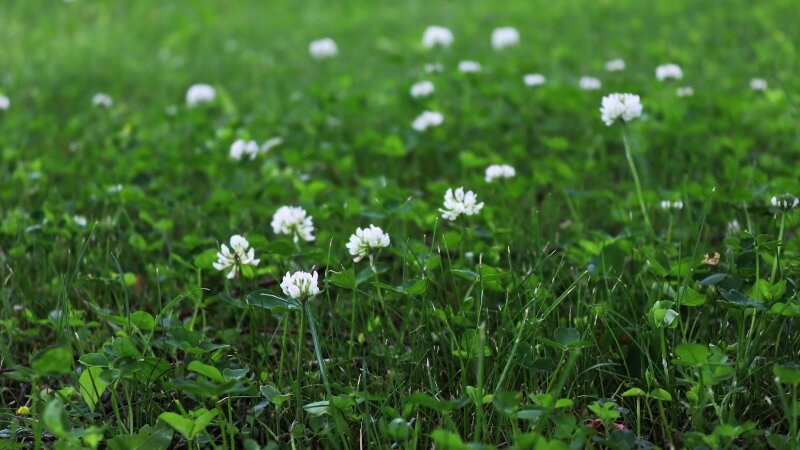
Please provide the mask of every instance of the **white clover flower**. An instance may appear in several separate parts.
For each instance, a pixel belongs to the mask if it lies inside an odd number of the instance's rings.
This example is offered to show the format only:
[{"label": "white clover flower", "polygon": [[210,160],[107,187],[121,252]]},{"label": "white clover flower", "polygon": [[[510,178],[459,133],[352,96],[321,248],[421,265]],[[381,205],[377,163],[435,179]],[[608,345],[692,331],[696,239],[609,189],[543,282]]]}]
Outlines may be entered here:
[{"label": "white clover flower", "polygon": [[275,234],[291,235],[293,240],[296,244],[300,238],[306,241],[312,241],[316,238],[313,235],[314,229],[313,220],[302,207],[292,206],[282,206],[274,213],[271,225]]},{"label": "white clover flower", "polygon": [[324,38],[312,41],[309,45],[309,52],[313,59],[326,59],[335,57],[338,53],[338,48],[334,40],[330,38]]},{"label": "white clover flower", "polygon": [[772,206],[780,209],[786,211],[797,208],[800,203],[800,199],[792,195],[788,194],[785,194],[781,196],[772,196],[770,202]]},{"label": "white clover flower", "polygon": [[626,66],[625,61],[621,59],[617,58],[618,59],[613,59],[606,62],[604,66],[605,70],[611,72],[621,71],[625,70]]},{"label": "white clover flower", "polygon": [[247,141],[241,139],[237,139],[230,147],[230,157],[236,160],[241,160],[245,155],[251,160],[255,159],[260,150],[258,145],[255,141],[251,140]]},{"label": "white clover flower", "polygon": [[737,219],[734,219],[729,222],[728,223],[726,227],[726,234],[729,235],[738,235],[741,231],[742,229],[740,224]]},{"label": "white clover flower", "polygon": [[414,98],[420,98],[427,97],[433,94],[435,90],[434,84],[430,81],[425,80],[413,84],[410,90],[410,95]]},{"label": "white clover flower", "polygon": [[597,90],[601,88],[602,84],[600,80],[596,78],[588,76],[584,76],[579,79],[579,87],[584,90]]},{"label": "white clover flower", "polygon": [[481,65],[478,62],[466,60],[459,62],[458,66],[458,70],[463,73],[479,73],[482,69]]},{"label": "white clover flower", "polygon": [[186,101],[189,107],[193,107],[202,103],[214,102],[216,96],[216,92],[214,88],[207,84],[195,84],[189,88],[186,94]]},{"label": "white clover flower", "polygon": [[463,187],[458,187],[454,193],[453,189],[448,189],[444,197],[444,209],[439,209],[444,219],[452,221],[462,214],[469,216],[477,214],[484,206],[483,202],[477,203],[477,196],[474,192],[470,191],[465,192]]},{"label": "white clover flower", "polygon": [[500,27],[493,30],[491,38],[491,45],[495,50],[499,50],[519,44],[520,40],[519,32],[514,27]]},{"label": "white clover flower", "polygon": [[107,193],[111,193],[112,194],[121,192],[123,188],[123,185],[121,184],[114,184],[116,185],[109,186],[107,189]]},{"label": "white clover flower", "polygon": [[660,203],[660,207],[665,210],[669,210],[674,209],[679,210],[683,209],[684,205],[682,201],[678,200],[679,201],[662,200]]},{"label": "white clover flower", "polygon": [[638,95],[623,93],[614,93],[603,97],[600,110],[602,119],[608,127],[612,125],[616,120],[621,119],[626,122],[630,121],[641,116],[643,108]]},{"label": "white clover flower", "polygon": [[757,78],[753,78],[750,82],[750,88],[753,90],[765,90],[768,88],[768,84],[766,80],[765,79]]},{"label": "white clover flower", "polygon": [[9,108],[11,103],[9,97],[2,95],[0,95],[0,110],[8,110]]},{"label": "white clover flower", "polygon": [[355,234],[351,235],[346,247],[354,258],[355,263],[359,262],[373,251],[382,248],[388,247],[390,243],[389,235],[383,231],[380,227],[376,227],[371,224],[369,228],[357,228]]},{"label": "white clover flower", "polygon": [[516,174],[514,167],[506,164],[502,165],[491,165],[486,169],[485,176],[485,180],[488,182],[492,182],[497,179],[502,179],[513,178]]},{"label": "white clover flower", "polygon": [[217,261],[213,263],[213,267],[219,271],[229,271],[225,276],[229,279],[233,279],[240,273],[243,266],[250,266],[254,267],[258,265],[261,260],[254,258],[254,249],[249,248],[250,244],[245,238],[239,235],[235,235],[230,238],[230,249],[224,244],[221,245],[221,249],[217,254]]},{"label": "white clover flower", "polygon": [[108,95],[104,93],[96,93],[92,98],[92,104],[97,107],[109,108],[113,106],[113,99]]},{"label": "white clover flower", "polygon": [[678,87],[676,90],[676,95],[679,97],[689,97],[694,95],[694,91],[692,87],[690,86],[681,86],[683,87]]},{"label": "white clover flower", "polygon": [[656,68],[656,77],[658,81],[664,81],[670,79],[674,79],[679,80],[683,78],[683,74],[682,69],[678,65],[670,63],[671,64],[667,64],[661,65]]},{"label": "white clover flower", "polygon": [[544,85],[546,83],[546,79],[544,75],[536,73],[537,74],[528,74],[524,75],[523,80],[524,84],[531,87],[536,86]]},{"label": "white clover flower", "polygon": [[74,223],[80,227],[82,227],[82,228],[87,226],[88,222],[85,216],[77,215],[73,215],[72,218],[73,223]]},{"label": "white clover flower", "polygon": [[444,69],[443,65],[440,63],[429,63],[424,65],[424,71],[427,73],[438,73],[443,71]]},{"label": "white clover flower", "polygon": [[440,47],[449,47],[452,43],[454,39],[452,32],[447,28],[439,26],[429,26],[425,31],[423,35],[422,42],[423,46],[427,48]]},{"label": "white clover flower", "polygon": [[417,131],[422,132],[426,131],[428,128],[437,127],[442,124],[444,119],[442,114],[438,112],[425,111],[417,117],[412,123],[412,128]]},{"label": "white clover flower", "polygon": [[317,295],[320,291],[318,287],[318,276],[317,272],[310,273],[298,271],[291,274],[288,271],[285,275],[280,286],[284,294],[296,300],[303,300]]}]

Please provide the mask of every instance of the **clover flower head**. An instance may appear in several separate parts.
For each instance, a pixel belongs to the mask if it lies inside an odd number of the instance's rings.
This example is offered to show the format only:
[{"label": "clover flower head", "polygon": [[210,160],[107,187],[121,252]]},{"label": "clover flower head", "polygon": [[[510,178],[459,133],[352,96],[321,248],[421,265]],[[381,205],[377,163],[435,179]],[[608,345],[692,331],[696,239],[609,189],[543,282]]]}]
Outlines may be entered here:
[{"label": "clover flower head", "polygon": [[328,37],[312,41],[309,45],[309,52],[313,59],[326,59],[335,57],[338,53],[338,48],[334,40]]},{"label": "clover flower head", "polygon": [[482,69],[481,64],[475,61],[465,60],[458,63],[458,70],[463,73],[476,73],[481,72]]},{"label": "clover flower head", "polygon": [[302,300],[317,295],[320,291],[318,284],[318,276],[317,272],[310,273],[301,271],[297,271],[291,274],[287,272],[282,281],[280,286],[284,294],[296,300]]},{"label": "clover flower head", "polygon": [[448,189],[444,197],[444,208],[438,210],[442,213],[442,217],[447,220],[454,221],[461,215],[471,216],[477,214],[484,206],[483,202],[477,203],[477,196],[474,192],[470,191],[465,192],[462,186],[454,190]]},{"label": "clover flower head", "polygon": [[258,265],[260,260],[255,258],[254,253],[254,249],[250,248],[249,242],[243,237],[239,235],[235,235],[230,238],[230,248],[223,243],[220,250],[217,254],[217,261],[213,263],[213,267],[219,271],[228,271],[226,276],[229,280],[235,278],[241,271],[242,266],[250,266],[254,267]]},{"label": "clover flower head", "polygon": [[73,215],[72,218],[73,223],[74,223],[78,226],[83,228],[87,226],[88,222],[85,216],[77,215]]},{"label": "clover flower head", "polygon": [[113,105],[113,100],[108,94],[102,93],[96,93],[92,98],[92,104],[97,107],[111,108]]},{"label": "clover flower head", "polygon": [[767,89],[768,88],[768,84],[766,80],[761,78],[754,78],[750,80],[750,88],[753,90],[758,90],[762,91]]},{"label": "clover flower head", "polygon": [[611,126],[616,120],[621,119],[626,122],[630,121],[641,116],[643,108],[639,96],[626,93],[614,93],[603,97],[600,110],[602,119],[607,126]]},{"label": "clover flower head", "polygon": [[665,81],[671,79],[679,80],[683,78],[683,73],[681,67],[676,64],[670,63],[669,64],[659,65],[656,69],[656,77],[658,81]]},{"label": "clover flower head", "polygon": [[726,227],[726,234],[730,236],[733,235],[738,235],[741,231],[742,229],[740,224],[737,219],[734,219],[729,222],[728,223]]},{"label": "clover flower head", "polygon": [[296,244],[300,238],[306,241],[312,241],[316,238],[313,236],[314,228],[312,219],[302,207],[292,206],[282,206],[274,213],[271,225],[275,234],[291,235]]},{"label": "clover flower head", "polygon": [[443,65],[440,63],[427,63],[429,64],[425,64],[423,68],[425,72],[430,74],[433,73],[439,73],[443,71],[444,69]]},{"label": "clover flower head", "polygon": [[492,182],[498,179],[502,179],[513,178],[516,174],[514,167],[506,164],[501,165],[491,165],[486,169],[485,176],[485,180],[488,182]]},{"label": "clover flower head", "polygon": [[203,103],[213,102],[216,97],[216,92],[214,88],[207,84],[195,84],[189,88],[186,94],[186,101],[188,106],[193,107]]},{"label": "clover flower head", "polygon": [[424,80],[413,84],[410,90],[410,95],[414,98],[420,98],[427,97],[433,94],[435,90],[434,84],[430,81]]},{"label": "clover flower head", "polygon": [[417,117],[412,123],[412,128],[417,131],[422,132],[426,131],[427,129],[440,126],[443,122],[444,118],[442,114],[438,112],[425,111]]},{"label": "clover flower head", "polygon": [[660,207],[665,210],[679,210],[683,209],[684,205],[682,201],[678,200],[679,201],[662,200],[660,203]]},{"label": "clover flower head", "polygon": [[692,87],[690,86],[681,86],[683,87],[678,87],[676,90],[676,95],[679,97],[689,97],[694,95],[694,91]]},{"label": "clover flower head", "polygon": [[541,74],[536,73],[534,74],[528,74],[524,75],[523,80],[524,84],[531,87],[543,85],[546,83],[546,77]]},{"label": "clover flower head", "polygon": [[2,95],[0,95],[0,110],[8,110],[9,108],[11,103],[9,97]]},{"label": "clover flower head", "polygon": [[354,258],[354,262],[358,262],[375,250],[390,246],[390,236],[381,229],[371,224],[368,228],[357,228],[355,234],[351,235],[346,247]]},{"label": "clover flower head", "polygon": [[598,79],[594,77],[588,76],[582,76],[579,80],[579,85],[580,89],[589,91],[594,90],[599,90],[602,86],[602,82]]},{"label": "clover flower head", "polygon": [[251,140],[248,141],[240,139],[238,139],[231,145],[230,152],[230,157],[236,160],[240,160],[246,156],[251,160],[255,159],[258,154],[260,150],[259,145],[255,141]]},{"label": "clover flower head", "polygon": [[518,45],[520,41],[519,31],[512,27],[500,27],[493,30],[491,38],[491,44],[494,50],[499,50],[513,46]]},{"label": "clover flower head", "polygon": [[785,195],[771,197],[770,203],[774,207],[784,211],[788,211],[797,208],[800,204],[800,199],[790,194],[783,194]]},{"label": "clover flower head", "polygon": [[448,47],[452,44],[454,39],[453,34],[449,29],[441,26],[437,26],[429,26],[425,31],[423,35],[422,42],[423,46],[427,48],[440,47]]},{"label": "clover flower head", "polygon": [[623,71],[626,67],[625,61],[621,59],[618,58],[607,61],[604,66],[605,70],[609,72]]}]

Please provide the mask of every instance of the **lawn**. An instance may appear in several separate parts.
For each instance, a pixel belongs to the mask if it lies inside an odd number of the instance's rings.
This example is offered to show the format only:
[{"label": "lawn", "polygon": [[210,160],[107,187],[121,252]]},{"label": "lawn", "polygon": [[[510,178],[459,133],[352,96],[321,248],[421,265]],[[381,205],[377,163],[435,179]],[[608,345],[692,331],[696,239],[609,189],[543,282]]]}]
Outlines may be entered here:
[{"label": "lawn", "polygon": [[800,290],[800,200],[800,12],[796,0],[599,0],[324,1],[164,0],[158,2],[5,0],[0,9],[0,448],[67,449],[469,449],[800,448]]}]

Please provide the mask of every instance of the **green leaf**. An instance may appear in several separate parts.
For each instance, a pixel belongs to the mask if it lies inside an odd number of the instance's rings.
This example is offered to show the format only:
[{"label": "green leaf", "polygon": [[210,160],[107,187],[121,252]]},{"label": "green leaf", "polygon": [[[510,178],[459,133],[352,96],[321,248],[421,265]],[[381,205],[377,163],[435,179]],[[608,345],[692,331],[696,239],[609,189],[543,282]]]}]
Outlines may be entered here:
[{"label": "green leaf", "polygon": [[100,375],[104,369],[100,367],[86,367],[79,378],[79,392],[84,401],[89,407],[90,411],[94,411],[96,406],[100,398],[108,385],[101,379]]},{"label": "green leaf", "polygon": [[31,366],[36,373],[40,375],[57,374],[64,374],[68,373],[72,370],[73,362],[73,358],[71,350],[67,347],[61,346],[56,346],[44,350],[38,353],[34,358]]},{"label": "green leaf", "polygon": [[645,397],[647,396],[646,392],[639,388],[631,388],[621,394],[622,397],[626,397],[641,396]]},{"label": "green leaf", "polygon": [[301,309],[300,304],[296,300],[277,296],[266,290],[257,290],[247,294],[246,299],[247,303],[251,305],[269,310],[275,313],[284,313],[288,311],[297,311]]},{"label": "green leaf", "polygon": [[649,396],[658,400],[665,401],[672,401],[672,397],[670,393],[667,391],[661,388],[657,388],[650,391]]},{"label": "green leaf", "polygon": [[84,365],[90,367],[108,367],[109,363],[108,359],[105,355],[98,353],[88,353],[83,355],[79,358],[79,362]]},{"label": "green leaf", "polygon": [[225,379],[217,368],[209,365],[204,364],[197,360],[193,360],[188,366],[189,371],[195,372],[208,378],[214,381],[221,382],[225,382]]},{"label": "green leaf", "polygon": [[679,358],[679,362],[683,364],[697,366],[705,364],[709,355],[709,351],[707,346],[693,343],[684,343],[677,346],[674,351],[676,356]]},{"label": "green leaf", "polygon": [[680,303],[682,306],[686,306],[693,307],[700,306],[706,303],[706,297],[702,294],[688,286],[684,286],[679,289],[681,301]]},{"label": "green leaf", "polygon": [[496,392],[492,397],[492,403],[495,408],[503,414],[509,416],[515,414],[519,407],[520,401],[520,394],[517,392]]},{"label": "green leaf", "polygon": [[152,315],[147,312],[143,311],[137,311],[131,314],[131,324],[140,330],[145,331],[150,331],[154,329],[155,325],[155,321]]},{"label": "green leaf", "polygon": [[580,341],[580,333],[574,328],[558,327],[555,331],[554,336],[555,340],[563,346],[567,348],[576,343]]},{"label": "green leaf", "polygon": [[177,431],[186,439],[193,439],[193,434],[194,422],[191,420],[173,412],[164,412],[159,415],[158,419],[164,422]]},{"label": "green leaf", "polygon": [[773,373],[779,383],[785,384],[796,385],[800,384],[800,366],[793,363],[790,363],[782,365],[777,364],[773,366]]},{"label": "green leaf", "polygon": [[747,308],[755,308],[759,310],[766,310],[766,308],[763,304],[748,297],[740,291],[734,289],[728,290],[719,287],[718,290],[723,297],[728,303]]},{"label": "green leaf", "polygon": [[275,386],[271,385],[264,385],[260,387],[260,392],[263,397],[269,402],[279,407],[286,401],[291,398],[291,395],[286,394],[282,394]]},{"label": "green leaf", "polygon": [[355,289],[357,286],[354,269],[352,267],[340,272],[329,272],[328,278],[332,284],[338,287],[349,289]]},{"label": "green leaf", "polygon": [[466,396],[456,400],[439,400],[421,392],[412,394],[406,398],[406,403],[418,405],[439,411],[450,411],[461,408],[469,403],[469,397]]},{"label": "green leaf", "polygon": [[303,404],[303,409],[308,413],[313,416],[321,416],[328,412],[329,405],[329,401],[318,401],[304,405]]},{"label": "green leaf", "polygon": [[138,433],[129,435],[118,435],[106,442],[108,450],[164,450],[168,449],[172,441],[173,435],[173,430],[161,424],[154,429],[149,425],[145,425],[139,429]]},{"label": "green leaf", "polygon": [[69,420],[62,401],[57,396],[48,402],[42,414],[41,419],[46,428],[54,435],[59,438],[68,440],[71,439],[70,433],[72,426]]}]

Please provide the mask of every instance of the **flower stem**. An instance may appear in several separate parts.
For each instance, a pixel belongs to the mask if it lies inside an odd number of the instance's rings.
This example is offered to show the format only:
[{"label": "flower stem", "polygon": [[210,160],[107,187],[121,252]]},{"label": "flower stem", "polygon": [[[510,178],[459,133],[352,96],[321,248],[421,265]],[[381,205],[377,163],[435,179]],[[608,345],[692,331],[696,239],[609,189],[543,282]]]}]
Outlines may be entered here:
[{"label": "flower stem", "polygon": [[303,422],[302,417],[302,409],[301,386],[303,381],[302,370],[302,350],[304,345],[305,323],[305,316],[302,310],[299,313],[299,326],[297,331],[296,360],[296,376],[294,381],[296,409],[295,422],[299,424]]},{"label": "flower stem", "polygon": [[786,215],[785,212],[781,216],[781,220],[778,238],[778,244],[776,248],[776,252],[775,259],[773,265],[770,279],[770,283],[774,285],[777,272],[781,252],[781,248],[783,244],[783,240],[785,225],[785,219]]},{"label": "flower stem", "polygon": [[640,206],[645,222],[650,231],[654,231],[650,222],[642,193],[641,185],[638,174],[630,149],[627,136],[627,130],[623,127],[623,138],[625,153],[634,182]]}]

